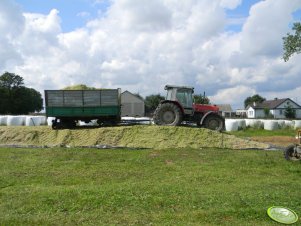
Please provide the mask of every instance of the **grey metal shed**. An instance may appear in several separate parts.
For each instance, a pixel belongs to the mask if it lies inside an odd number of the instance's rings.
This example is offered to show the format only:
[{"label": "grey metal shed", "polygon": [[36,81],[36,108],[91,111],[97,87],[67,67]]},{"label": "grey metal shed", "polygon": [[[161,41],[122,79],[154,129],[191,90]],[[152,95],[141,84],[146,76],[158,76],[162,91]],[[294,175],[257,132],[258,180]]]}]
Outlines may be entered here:
[{"label": "grey metal shed", "polygon": [[128,91],[124,91],[121,95],[121,117],[143,117],[145,114],[145,106],[144,101],[140,96],[133,94],[132,93]]}]

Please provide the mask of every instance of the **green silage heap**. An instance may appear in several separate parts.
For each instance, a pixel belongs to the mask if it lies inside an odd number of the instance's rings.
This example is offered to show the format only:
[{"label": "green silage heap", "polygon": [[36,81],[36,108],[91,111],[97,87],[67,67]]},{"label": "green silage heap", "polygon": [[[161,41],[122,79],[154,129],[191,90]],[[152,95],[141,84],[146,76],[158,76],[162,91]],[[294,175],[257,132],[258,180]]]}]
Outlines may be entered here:
[{"label": "green silage heap", "polygon": [[156,149],[192,147],[193,148],[212,147],[219,148],[242,149],[256,148],[263,149],[268,148],[268,145],[239,138],[234,136],[205,129],[186,127],[146,126],[123,126],[115,127],[93,128],[80,128],[72,130],[67,129],[63,130],[53,130],[49,127],[44,126],[38,127],[0,127],[0,145],[20,145],[51,146],[72,146],[70,147],[85,146],[104,145],[137,148],[152,148]]}]

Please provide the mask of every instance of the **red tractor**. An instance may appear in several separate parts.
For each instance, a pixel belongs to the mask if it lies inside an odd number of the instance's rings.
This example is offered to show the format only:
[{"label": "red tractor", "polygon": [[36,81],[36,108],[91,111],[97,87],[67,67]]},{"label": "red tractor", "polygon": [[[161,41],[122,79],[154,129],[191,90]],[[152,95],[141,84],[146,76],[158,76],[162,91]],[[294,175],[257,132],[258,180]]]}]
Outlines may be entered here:
[{"label": "red tractor", "polygon": [[154,113],[154,123],[158,125],[163,125],[176,126],[180,125],[183,121],[196,123],[198,126],[214,130],[222,131],[225,127],[225,121],[223,117],[218,114],[219,110],[217,106],[210,105],[196,104],[193,103],[193,99],[194,87],[176,86],[166,85],[164,89],[168,91],[167,92],[166,100],[162,101],[158,106]]}]

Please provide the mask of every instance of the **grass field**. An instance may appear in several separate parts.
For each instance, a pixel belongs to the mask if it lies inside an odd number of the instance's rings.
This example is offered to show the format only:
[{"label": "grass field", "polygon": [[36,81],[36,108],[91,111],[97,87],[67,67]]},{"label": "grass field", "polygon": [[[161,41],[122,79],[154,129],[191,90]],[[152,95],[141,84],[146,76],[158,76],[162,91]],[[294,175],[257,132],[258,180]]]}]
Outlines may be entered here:
[{"label": "grass field", "polygon": [[0,148],[0,225],[279,225],[267,217],[266,212],[267,208],[274,205],[286,206],[295,210],[301,216],[301,196],[300,192],[301,182],[301,162],[289,162],[284,159],[281,151],[245,151],[222,149],[204,149],[122,150],[72,149],[18,149]]},{"label": "grass field", "polygon": [[248,129],[232,132],[230,132],[228,133],[239,137],[245,137],[264,136],[290,136],[295,137],[296,133],[296,130],[290,128],[275,130],[269,131],[269,130],[250,128],[246,128]]}]

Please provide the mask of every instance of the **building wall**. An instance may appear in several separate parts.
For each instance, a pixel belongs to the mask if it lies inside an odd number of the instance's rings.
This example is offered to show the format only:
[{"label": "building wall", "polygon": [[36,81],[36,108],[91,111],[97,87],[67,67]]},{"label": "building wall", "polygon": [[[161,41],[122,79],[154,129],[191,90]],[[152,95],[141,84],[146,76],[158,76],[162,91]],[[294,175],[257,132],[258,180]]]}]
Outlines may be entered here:
[{"label": "building wall", "polygon": [[255,111],[251,106],[247,111],[247,117],[250,118],[255,118]]},{"label": "building wall", "polygon": [[279,119],[283,119],[287,118],[285,116],[285,109],[289,106],[295,109],[296,111],[296,118],[301,118],[301,111],[300,107],[290,100],[288,100],[286,101],[277,107],[277,109],[275,109],[271,110],[271,112],[274,116],[275,118]]},{"label": "building wall", "polygon": [[265,116],[264,109],[256,109],[255,114],[255,118],[264,118]]},{"label": "building wall", "polygon": [[131,117],[143,117],[145,113],[145,106],[144,101],[133,94],[127,91],[126,91],[121,94],[121,116],[124,117],[126,116]]},{"label": "building wall", "polygon": [[296,112],[296,118],[301,118],[301,109],[297,109]]}]

